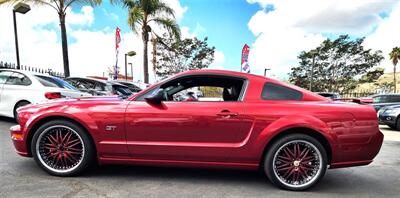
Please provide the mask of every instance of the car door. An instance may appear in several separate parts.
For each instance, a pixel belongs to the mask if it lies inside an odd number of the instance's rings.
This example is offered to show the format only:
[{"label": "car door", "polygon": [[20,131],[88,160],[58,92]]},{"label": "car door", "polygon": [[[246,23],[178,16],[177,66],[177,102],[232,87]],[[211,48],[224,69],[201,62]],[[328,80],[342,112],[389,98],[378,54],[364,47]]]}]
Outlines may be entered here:
[{"label": "car door", "polygon": [[9,111],[9,104],[6,104],[5,100],[4,102],[2,101],[3,89],[4,85],[9,77],[13,73],[12,71],[2,70],[0,72],[0,114],[2,115],[6,115],[10,113],[6,113]]},{"label": "car door", "polygon": [[1,95],[1,103],[4,104],[4,109],[8,117],[9,116],[13,116],[14,106],[15,108],[16,103],[22,100],[29,101],[27,102],[32,102],[31,98],[32,99],[35,99],[36,97],[35,93],[30,86],[32,82],[27,76],[21,73],[17,72],[13,72],[7,79],[5,83],[4,82],[3,87]]},{"label": "car door", "polygon": [[127,143],[129,151],[133,158],[145,159],[170,160],[209,161],[226,161],[231,153],[233,148],[240,147],[245,139],[251,125],[251,121],[244,116],[244,106],[242,101],[220,101],[213,99],[214,100],[202,101],[164,101],[158,105],[153,104],[149,102],[137,100],[129,103],[126,112],[126,117]]}]

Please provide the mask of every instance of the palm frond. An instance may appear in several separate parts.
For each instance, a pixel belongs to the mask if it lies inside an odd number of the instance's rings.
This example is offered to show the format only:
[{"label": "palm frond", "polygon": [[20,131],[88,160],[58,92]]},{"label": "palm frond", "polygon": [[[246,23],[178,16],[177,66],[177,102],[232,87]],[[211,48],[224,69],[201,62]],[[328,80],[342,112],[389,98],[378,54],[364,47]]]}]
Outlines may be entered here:
[{"label": "palm frond", "polygon": [[394,47],[390,53],[389,54],[391,62],[392,60],[393,65],[395,65],[396,66],[400,58],[400,49],[399,47],[395,47],[395,49]]},{"label": "palm frond", "polygon": [[166,18],[157,17],[157,18],[152,19],[156,24],[162,26],[164,28],[172,35],[178,40],[180,40],[181,36],[181,34],[179,26],[176,22],[176,21],[172,19]]},{"label": "palm frond", "polygon": [[64,10],[65,12],[67,8],[73,4],[89,5],[93,7],[101,4],[102,2],[102,0],[66,0],[64,3],[65,7],[64,5]]},{"label": "palm frond", "polygon": [[138,0],[110,0],[110,3],[113,5],[119,5],[125,8],[132,9],[130,8],[136,7],[140,7],[141,5],[140,6],[140,1]]},{"label": "palm frond", "polygon": [[159,2],[155,7],[155,13],[161,14],[165,14],[174,18],[175,18],[175,13],[173,9],[165,4],[164,2]]},{"label": "palm frond", "polygon": [[143,16],[144,14],[142,9],[140,8],[142,7],[134,7],[130,9],[129,8],[128,17],[128,24],[132,29],[135,33],[138,33],[138,25],[142,25],[143,23]]}]

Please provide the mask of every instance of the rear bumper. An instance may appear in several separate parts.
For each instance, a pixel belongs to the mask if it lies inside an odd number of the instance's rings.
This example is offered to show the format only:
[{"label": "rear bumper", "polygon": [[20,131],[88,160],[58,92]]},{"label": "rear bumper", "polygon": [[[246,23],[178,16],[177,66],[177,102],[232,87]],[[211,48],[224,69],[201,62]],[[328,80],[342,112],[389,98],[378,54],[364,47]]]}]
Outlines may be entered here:
[{"label": "rear bumper", "polygon": [[25,157],[30,157],[30,155],[27,149],[27,145],[25,139],[24,140],[24,135],[21,129],[20,125],[15,125],[10,128],[10,130],[11,138],[13,142],[15,149],[17,153],[18,154]]},{"label": "rear bumper", "polygon": [[373,162],[373,160],[379,152],[381,148],[383,141],[384,136],[382,132],[378,131],[376,134],[371,137],[369,142],[365,144],[359,145],[353,145],[340,148],[341,149],[341,160],[336,160],[331,163],[330,168],[332,169],[337,168],[341,168],[355,166],[360,166],[367,165]]}]

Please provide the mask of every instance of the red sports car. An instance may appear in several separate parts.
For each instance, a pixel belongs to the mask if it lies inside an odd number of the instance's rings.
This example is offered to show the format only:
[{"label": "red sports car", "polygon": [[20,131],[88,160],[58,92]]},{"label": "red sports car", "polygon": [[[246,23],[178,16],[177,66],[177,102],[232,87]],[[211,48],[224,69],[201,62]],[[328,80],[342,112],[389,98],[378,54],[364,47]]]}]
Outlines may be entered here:
[{"label": "red sports car", "polygon": [[[163,166],[214,167],[223,168],[256,169],[263,170],[271,182],[282,188],[293,190],[303,190],[316,184],[323,176],[327,168],[337,168],[370,164],[379,151],[383,140],[383,135],[379,130],[375,110],[370,106],[352,103],[336,102],[300,88],[260,76],[236,72],[213,70],[200,70],[182,73],[156,84],[125,100],[117,97],[94,97],[60,100],[48,103],[32,105],[18,109],[19,125],[11,127],[11,136],[18,154],[33,157],[39,166],[52,175],[63,176],[75,175],[87,169],[94,163],[105,164],[135,164]],[[196,100],[186,100],[181,96],[190,92],[195,95]]]}]

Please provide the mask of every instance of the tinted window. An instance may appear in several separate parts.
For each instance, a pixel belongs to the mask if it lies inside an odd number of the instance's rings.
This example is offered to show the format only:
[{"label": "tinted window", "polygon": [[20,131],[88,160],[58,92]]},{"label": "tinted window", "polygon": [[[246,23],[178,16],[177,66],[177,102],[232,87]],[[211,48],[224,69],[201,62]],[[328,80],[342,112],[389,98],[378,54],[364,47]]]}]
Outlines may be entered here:
[{"label": "tinted window", "polygon": [[121,86],[117,85],[113,85],[113,87],[117,93],[119,95],[123,95],[128,96],[132,94],[132,93],[128,88],[128,87]]},{"label": "tinted window", "polygon": [[105,88],[105,84],[99,83],[95,82],[97,83],[94,83],[94,89],[97,91],[105,91],[106,89]]},{"label": "tinted window", "polygon": [[57,78],[55,77],[47,76],[35,75],[35,76],[39,81],[41,84],[47,87],[55,87],[67,89],[74,90],[76,90],[77,89],[65,81]]},{"label": "tinted window", "polygon": [[141,91],[141,88],[131,83],[125,82],[118,82],[121,84],[128,86],[129,89],[133,92],[137,92]]},{"label": "tinted window", "polygon": [[303,96],[302,93],[296,90],[286,87],[271,83],[266,83],[263,88],[261,96],[263,100],[301,100]]},{"label": "tinted window", "polygon": [[400,102],[400,95],[389,95],[388,97],[388,101],[386,102]]},{"label": "tinted window", "polygon": [[56,84],[49,81],[45,80],[41,78],[37,78],[40,83],[44,86],[49,87],[53,87],[58,88],[58,86]]},{"label": "tinted window", "polygon": [[12,76],[10,75],[14,72],[8,71],[0,71],[0,84],[4,84],[7,80],[9,76]]},{"label": "tinted window", "polygon": [[27,86],[31,84],[32,83],[30,79],[26,76],[20,73],[14,72],[8,79],[5,84],[14,85],[18,85]]},{"label": "tinted window", "polygon": [[64,80],[66,81],[75,87],[79,89],[94,89],[95,87],[95,86],[94,82],[88,80],[82,79],[69,78]]}]

